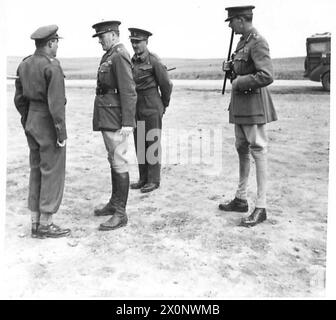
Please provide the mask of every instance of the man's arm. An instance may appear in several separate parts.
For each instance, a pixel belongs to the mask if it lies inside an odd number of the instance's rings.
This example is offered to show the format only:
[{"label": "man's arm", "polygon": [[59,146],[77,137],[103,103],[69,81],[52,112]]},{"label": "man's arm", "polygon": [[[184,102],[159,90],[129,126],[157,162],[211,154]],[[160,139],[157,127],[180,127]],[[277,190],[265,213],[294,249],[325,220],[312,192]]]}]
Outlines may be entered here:
[{"label": "man's arm", "polygon": [[259,38],[256,42],[251,49],[251,57],[255,66],[256,72],[253,74],[243,75],[239,75],[233,82],[233,88],[237,88],[237,89],[242,91],[251,89],[255,89],[267,86],[273,82],[273,70],[272,61],[270,57],[269,48],[267,42],[263,38]]},{"label": "man's arm", "polygon": [[173,85],[169,78],[169,76],[166,68],[156,57],[153,62],[152,62],[154,74],[156,80],[160,89],[162,102],[165,108],[168,107],[169,104],[172,91]]},{"label": "man's arm", "polygon": [[19,68],[17,71],[17,77],[15,81],[15,85],[16,91],[15,89],[14,103],[17,109],[21,116],[21,123],[24,129],[26,124],[29,108],[29,101],[23,94],[23,89],[21,81],[19,77]]},{"label": "man's arm", "polygon": [[66,101],[65,94],[64,75],[60,66],[60,65],[53,61],[51,65],[50,63],[45,70],[46,77],[48,82],[48,90],[47,94],[48,100],[48,105],[54,124],[58,141],[62,143],[63,141],[67,139],[66,125],[65,116],[65,107]]},{"label": "man's arm", "polygon": [[116,77],[121,106],[122,120],[122,127],[135,127],[135,115],[137,96],[135,88],[135,84],[132,73],[131,64],[130,59],[125,52],[120,52],[114,57],[112,66],[113,66]]}]

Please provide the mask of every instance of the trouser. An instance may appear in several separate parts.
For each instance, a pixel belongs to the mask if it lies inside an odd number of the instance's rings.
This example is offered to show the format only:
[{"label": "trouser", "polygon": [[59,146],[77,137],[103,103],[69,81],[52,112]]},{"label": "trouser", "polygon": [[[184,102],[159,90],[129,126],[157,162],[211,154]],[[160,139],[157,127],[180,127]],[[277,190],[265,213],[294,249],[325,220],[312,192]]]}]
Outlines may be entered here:
[{"label": "trouser", "polygon": [[250,169],[250,152],[255,160],[256,168],[257,192],[256,207],[261,208],[266,208],[266,198],[267,176],[267,139],[266,126],[265,124],[247,125],[241,125],[235,124],[235,135],[236,141],[235,143],[239,158],[239,180],[236,197],[242,199],[247,199],[247,192],[248,180]]},{"label": "trouser", "polygon": [[66,147],[60,148],[56,146],[57,137],[52,119],[50,113],[46,111],[38,111],[30,110],[28,116],[25,128],[25,132],[30,152],[29,158],[30,166],[28,207],[31,211],[49,214],[53,214],[57,212],[61,203],[63,195],[65,178]]},{"label": "trouser", "polygon": [[128,145],[127,137],[120,134],[120,130],[116,131],[102,131],[102,135],[104,140],[105,146],[108,153],[108,160],[110,164],[111,170],[112,193],[109,202],[115,206],[116,212],[120,215],[124,215],[126,214],[125,210],[128,196],[129,186],[128,161],[126,157]]},{"label": "trouser", "polygon": [[144,116],[141,112],[137,112],[137,126],[134,132],[134,142],[137,156],[139,172],[139,180],[148,183],[160,183],[161,157],[162,152],[161,147],[162,114],[159,112]]},{"label": "trouser", "polygon": [[108,155],[108,159],[111,169],[112,170],[118,173],[128,172],[128,161],[126,157],[127,151],[128,146],[127,137],[120,134],[120,130],[115,131],[102,131],[102,135]]}]

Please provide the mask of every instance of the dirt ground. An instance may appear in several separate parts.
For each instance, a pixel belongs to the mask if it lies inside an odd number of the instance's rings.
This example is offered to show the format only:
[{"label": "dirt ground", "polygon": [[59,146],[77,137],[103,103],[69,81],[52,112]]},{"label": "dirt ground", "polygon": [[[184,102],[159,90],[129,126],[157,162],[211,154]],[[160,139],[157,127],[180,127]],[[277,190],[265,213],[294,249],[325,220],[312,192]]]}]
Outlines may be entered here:
[{"label": "dirt ground", "polygon": [[[166,140],[163,145],[164,162],[162,166],[162,183],[159,189],[147,195],[130,189],[127,211],[130,219],[127,227],[109,232],[99,232],[97,226],[107,218],[93,217],[93,210],[107,201],[110,190],[109,167],[101,135],[91,131],[94,88],[68,88],[67,120],[68,134],[66,184],[62,206],[54,219],[57,224],[72,228],[72,236],[68,238],[39,240],[30,238],[30,216],[26,208],[29,176],[28,148],[17,113],[12,102],[14,86],[8,86],[7,201],[5,247],[5,290],[8,298],[41,299],[66,298],[198,298],[323,297],[325,293],[329,134],[329,110],[330,96],[317,86],[271,86],[273,97],[280,121],[268,124],[269,151],[268,220],[252,229],[237,226],[241,217],[247,214],[220,212],[217,205],[234,197],[237,180],[237,156],[235,151],[233,126],[228,123],[228,107],[229,95],[221,96],[220,90],[209,87],[203,89],[176,85],[169,109],[164,117],[164,131],[172,137],[180,136],[179,150],[175,151],[176,144]],[[187,143],[188,136],[197,147],[197,141],[202,140],[204,146],[214,145],[212,155],[200,159],[196,148]],[[252,165],[248,203],[252,210],[255,196],[255,171]],[[130,166],[131,181],[137,180],[137,169],[133,160]],[[210,129],[222,134],[220,140],[211,141]],[[131,138],[130,143],[130,160],[135,156]]]}]

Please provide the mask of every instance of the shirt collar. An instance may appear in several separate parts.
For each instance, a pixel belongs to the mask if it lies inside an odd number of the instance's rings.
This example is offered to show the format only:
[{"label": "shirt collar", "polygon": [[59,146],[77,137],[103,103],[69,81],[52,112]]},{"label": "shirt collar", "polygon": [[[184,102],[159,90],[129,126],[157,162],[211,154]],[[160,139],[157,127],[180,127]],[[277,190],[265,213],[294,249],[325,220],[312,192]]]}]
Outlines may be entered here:
[{"label": "shirt collar", "polygon": [[249,42],[250,38],[251,40],[252,35],[257,34],[257,30],[253,27],[250,31],[250,32],[245,35],[241,36],[240,40],[245,41],[245,43]]},{"label": "shirt collar", "polygon": [[110,55],[116,48],[117,47],[122,44],[121,43],[120,41],[112,45],[110,49],[107,51],[106,51],[105,55]]},{"label": "shirt collar", "polygon": [[41,55],[46,57],[50,60],[52,60],[55,58],[49,55],[41,48],[37,48],[34,53],[36,55]]},{"label": "shirt collar", "polygon": [[144,50],[146,51],[142,54],[140,55],[139,56],[135,54],[132,58],[132,61],[135,62],[144,62],[149,55],[149,51],[148,50]]}]

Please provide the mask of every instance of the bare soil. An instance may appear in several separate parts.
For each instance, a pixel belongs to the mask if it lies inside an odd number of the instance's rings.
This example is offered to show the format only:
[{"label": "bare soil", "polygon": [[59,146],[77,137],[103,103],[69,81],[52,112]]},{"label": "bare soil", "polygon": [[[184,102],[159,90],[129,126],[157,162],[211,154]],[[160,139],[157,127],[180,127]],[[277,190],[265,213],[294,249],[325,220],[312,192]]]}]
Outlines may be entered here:
[{"label": "bare soil", "polygon": [[[5,247],[5,291],[8,298],[40,299],[67,298],[212,298],[219,299],[237,297],[322,297],[325,293],[326,242],[328,185],[329,117],[330,97],[317,82],[316,87],[272,86],[273,97],[280,121],[268,124],[269,142],[268,220],[253,228],[238,227],[239,219],[247,214],[240,213],[225,213],[218,210],[218,204],[233,198],[237,182],[237,156],[234,146],[233,126],[228,123],[228,94],[222,96],[219,90],[194,88],[176,85],[169,109],[164,117],[164,132],[176,134],[183,138],[200,139],[207,145],[212,143],[207,133],[211,129],[222,132],[221,148],[215,146],[211,162],[199,158],[194,149],[190,150],[187,144],[181,143],[177,159],[165,161],[162,166],[162,182],[160,189],[145,195],[131,189],[127,208],[129,220],[127,227],[109,232],[98,232],[98,225],[107,219],[93,217],[93,210],[108,201],[110,189],[109,166],[101,135],[91,131],[94,88],[67,88],[67,118],[68,134],[66,185],[62,206],[53,219],[57,224],[73,229],[70,238],[38,240],[30,237],[30,217],[26,206],[27,202],[29,171],[28,148],[13,101],[14,86],[8,86],[7,201]],[[256,187],[254,166],[252,165],[249,196],[249,208],[253,209]],[[163,147],[164,160],[174,147],[164,140]],[[133,160],[130,166],[131,180],[137,180],[137,167]],[[130,138],[130,159],[134,158],[134,147]]]}]

